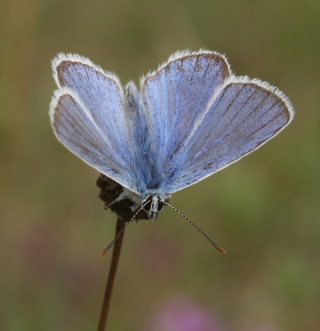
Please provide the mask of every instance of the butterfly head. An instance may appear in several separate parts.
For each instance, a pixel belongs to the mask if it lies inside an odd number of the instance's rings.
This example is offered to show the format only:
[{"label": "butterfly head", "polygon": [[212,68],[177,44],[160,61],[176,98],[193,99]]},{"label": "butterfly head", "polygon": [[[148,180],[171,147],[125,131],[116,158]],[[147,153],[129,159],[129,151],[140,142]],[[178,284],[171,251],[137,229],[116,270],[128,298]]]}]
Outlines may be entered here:
[{"label": "butterfly head", "polygon": [[147,211],[149,219],[154,221],[157,217],[158,213],[162,208],[164,205],[164,201],[168,200],[170,197],[170,195],[149,195],[144,199],[142,203],[143,209]]},{"label": "butterfly head", "polygon": [[129,222],[132,220],[137,220],[147,219],[154,220],[157,218],[158,212],[162,209],[164,205],[171,197],[170,195],[159,192],[156,190],[147,190],[138,194],[131,191],[125,188],[111,179],[101,174],[97,182],[97,184],[101,190],[99,197],[105,202],[105,208],[115,212],[123,221]]}]

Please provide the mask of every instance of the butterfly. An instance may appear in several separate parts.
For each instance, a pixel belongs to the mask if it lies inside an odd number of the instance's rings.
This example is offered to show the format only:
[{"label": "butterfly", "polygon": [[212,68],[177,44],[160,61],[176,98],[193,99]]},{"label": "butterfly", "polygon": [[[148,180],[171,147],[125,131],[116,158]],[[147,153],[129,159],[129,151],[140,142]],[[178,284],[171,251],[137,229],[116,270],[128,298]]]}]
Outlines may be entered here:
[{"label": "butterfly", "polygon": [[221,170],[257,149],[284,129],[293,119],[294,111],[289,99],[278,89],[263,81],[233,74],[225,56],[213,51],[201,50],[197,52],[180,51],[170,56],[167,61],[141,78],[139,90],[131,80],[124,88],[117,76],[104,70],[86,58],[76,54],[59,54],[52,62],[53,76],[58,88],[54,93],[50,106],[50,120],[57,139],[73,153],[96,170],[120,184],[123,189],[114,202],[126,199],[133,201],[132,212],[147,208],[148,218],[154,220],[162,206],[170,198],[171,194],[192,185]]}]

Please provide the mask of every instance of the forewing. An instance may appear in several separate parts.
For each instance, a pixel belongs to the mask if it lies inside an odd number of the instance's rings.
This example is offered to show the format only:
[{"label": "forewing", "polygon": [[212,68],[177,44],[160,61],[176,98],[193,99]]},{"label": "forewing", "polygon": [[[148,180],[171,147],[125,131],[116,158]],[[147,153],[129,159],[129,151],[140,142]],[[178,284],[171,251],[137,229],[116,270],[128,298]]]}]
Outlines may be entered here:
[{"label": "forewing", "polygon": [[78,55],[64,54],[60,54],[57,58],[53,60],[53,71],[56,82],[59,87],[66,87],[75,92],[92,117],[97,126],[101,131],[102,135],[108,140],[113,147],[113,152],[118,154],[119,158],[123,161],[124,166],[129,163],[129,157],[127,151],[129,150],[128,127],[128,123],[125,104],[125,100],[120,82],[116,76],[108,72],[104,71],[89,60]]},{"label": "forewing", "polygon": [[278,90],[266,83],[258,80],[250,80],[245,77],[241,78],[231,77],[213,97],[205,113],[196,126],[184,142],[183,150],[174,156],[175,160],[167,170],[168,176],[168,191],[172,193],[195,183],[235,162],[256,149],[269,140],[287,126],[293,117],[293,109],[288,99]]},{"label": "forewing", "polygon": [[[117,77],[111,73],[105,71],[87,59],[78,55],[70,54],[59,54],[52,62],[53,73],[56,83],[60,89],[68,89],[69,93],[81,106],[82,111],[86,114],[86,120],[90,118],[90,130],[93,130],[99,134],[100,143],[105,147],[103,152],[105,165],[104,171],[94,163],[86,160],[89,163],[107,176],[112,178],[122,185],[133,191],[137,191],[138,181],[134,172],[136,164],[132,164],[132,156],[130,152],[134,143],[129,129],[135,125],[132,121],[133,117],[128,114],[128,109],[121,84]],[[78,117],[72,117],[68,118],[77,122],[71,123],[74,126],[81,124]],[[77,131],[79,135],[85,135],[86,131],[84,129]],[[83,159],[85,159],[83,153],[79,155],[74,149],[73,151]],[[114,176],[116,170],[119,174],[116,179]],[[79,107],[73,107],[73,111],[77,111]],[[128,177],[132,184],[128,187]],[[60,90],[57,95],[61,96],[63,94]],[[54,100],[53,104],[58,104],[58,100]]]},{"label": "forewing", "polygon": [[95,120],[84,104],[80,100],[78,96],[72,91],[66,88],[63,88],[56,91],[51,104],[50,110],[51,123],[58,140],[76,155],[97,170],[102,173],[113,179],[124,186],[136,192],[136,184],[129,175],[124,171],[123,164],[123,159],[115,151],[111,141],[106,138],[103,131],[99,128]]},{"label": "forewing", "polygon": [[178,154],[183,142],[190,133],[198,119],[206,109],[207,103],[217,89],[230,75],[229,65],[224,57],[214,52],[202,51],[196,53],[179,53],[172,56],[167,63],[161,66],[156,72],[148,74],[141,82],[141,94],[142,102],[145,112],[145,116],[149,129],[151,142],[150,147],[155,157],[150,161],[158,174],[158,179],[159,183],[164,183],[166,179],[165,169],[173,162],[173,158]]}]

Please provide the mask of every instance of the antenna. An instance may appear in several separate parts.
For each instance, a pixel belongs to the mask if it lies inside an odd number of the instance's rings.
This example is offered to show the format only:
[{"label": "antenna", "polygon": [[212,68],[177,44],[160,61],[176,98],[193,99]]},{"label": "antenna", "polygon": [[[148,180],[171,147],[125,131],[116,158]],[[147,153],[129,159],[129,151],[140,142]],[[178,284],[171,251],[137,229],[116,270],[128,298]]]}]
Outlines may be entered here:
[{"label": "antenna", "polygon": [[101,255],[104,256],[106,255],[113,246],[116,240],[117,240],[127,227],[135,218],[143,208],[144,208],[148,201],[147,200],[142,203],[142,204],[136,211],[133,215],[130,220],[126,222],[121,230],[117,235],[109,244],[103,251]]},{"label": "antenna", "polygon": [[168,206],[181,216],[188,222],[199,232],[212,244],[214,248],[215,248],[222,253],[226,254],[227,253],[225,249],[214,241],[205,233],[193,222],[185,215],[176,208],[169,203],[164,200],[161,199],[161,202]]}]

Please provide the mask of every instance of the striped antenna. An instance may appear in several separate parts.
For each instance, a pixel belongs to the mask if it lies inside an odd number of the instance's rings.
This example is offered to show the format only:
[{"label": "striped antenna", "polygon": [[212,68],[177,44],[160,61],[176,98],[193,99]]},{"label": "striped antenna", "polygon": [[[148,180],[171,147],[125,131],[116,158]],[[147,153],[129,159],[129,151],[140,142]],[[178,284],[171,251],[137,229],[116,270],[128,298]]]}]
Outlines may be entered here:
[{"label": "striped antenna", "polygon": [[185,215],[180,211],[169,203],[164,200],[161,199],[161,202],[168,206],[181,216],[188,222],[199,232],[212,244],[214,248],[215,248],[222,253],[226,254],[227,253],[225,249],[214,241],[205,233],[193,222]]},{"label": "striped antenna", "polygon": [[104,256],[106,255],[113,246],[116,241],[124,231],[127,227],[135,218],[145,206],[146,205],[148,201],[147,200],[142,203],[142,204],[133,215],[129,221],[125,223],[123,227],[119,233],[117,235],[103,251],[101,255]]}]

